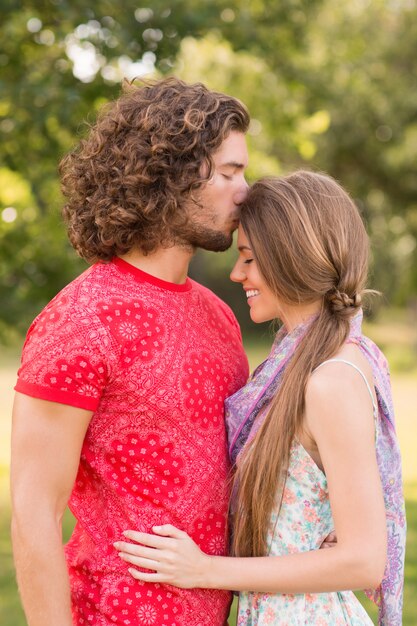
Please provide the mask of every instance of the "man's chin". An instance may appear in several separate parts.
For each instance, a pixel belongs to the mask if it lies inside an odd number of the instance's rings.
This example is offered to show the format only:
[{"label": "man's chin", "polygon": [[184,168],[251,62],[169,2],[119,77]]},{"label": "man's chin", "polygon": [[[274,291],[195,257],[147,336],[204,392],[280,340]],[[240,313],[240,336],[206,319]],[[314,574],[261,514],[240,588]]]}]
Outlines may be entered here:
[{"label": "man's chin", "polygon": [[231,243],[220,245],[216,245],[218,246],[213,245],[199,246],[203,249],[208,251],[217,252],[224,252],[230,248],[233,242],[229,242]]},{"label": "man's chin", "polygon": [[194,248],[200,248],[208,251],[219,252],[223,252],[230,248],[233,242],[233,236],[231,232],[227,233],[205,229],[198,232],[194,232],[187,242],[190,245]]},{"label": "man's chin", "polygon": [[233,243],[233,239],[232,235],[229,236],[224,235],[220,236],[205,240],[200,242],[197,246],[198,247],[208,251],[219,252],[223,252],[229,249]]}]

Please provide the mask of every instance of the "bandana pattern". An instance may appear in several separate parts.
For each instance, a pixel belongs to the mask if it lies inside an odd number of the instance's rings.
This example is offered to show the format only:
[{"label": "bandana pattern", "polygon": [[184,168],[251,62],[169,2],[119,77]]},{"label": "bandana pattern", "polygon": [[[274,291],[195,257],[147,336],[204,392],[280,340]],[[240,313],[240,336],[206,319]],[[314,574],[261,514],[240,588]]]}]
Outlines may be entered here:
[{"label": "bandana pattern", "polygon": [[[348,342],[357,344],[372,369],[378,404],[378,412],[376,446],[377,460],[383,489],[387,523],[388,553],[387,565],[381,585],[375,590],[365,590],[367,596],[377,604],[379,611],[379,626],[402,626],[402,616],[406,522],[402,483],[401,460],[399,446],[396,434],[388,364],[383,354],[370,339],[362,335],[362,311],[352,319]],[[246,385],[232,396],[226,400],[226,422],[228,433],[230,459],[234,463],[245,444],[262,422],[262,411],[268,404],[278,389],[287,365],[314,318],[310,319],[290,333],[283,328],[278,332],[268,358],[256,369]]]}]

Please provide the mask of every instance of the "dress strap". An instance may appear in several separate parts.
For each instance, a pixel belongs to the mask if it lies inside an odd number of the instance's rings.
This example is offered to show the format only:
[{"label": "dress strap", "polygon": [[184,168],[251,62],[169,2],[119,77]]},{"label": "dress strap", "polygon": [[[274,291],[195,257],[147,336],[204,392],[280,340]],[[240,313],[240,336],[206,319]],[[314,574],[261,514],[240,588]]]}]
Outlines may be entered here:
[{"label": "dress strap", "polygon": [[329,359],[323,362],[315,368],[314,372],[315,371],[327,363],[336,362],[344,363],[352,367],[360,374],[363,379],[365,383],[371,398],[373,409],[373,413],[375,420],[378,414],[378,409],[376,404],[374,398],[371,388],[365,375],[360,368],[353,363],[347,360],[335,358],[336,359]]}]

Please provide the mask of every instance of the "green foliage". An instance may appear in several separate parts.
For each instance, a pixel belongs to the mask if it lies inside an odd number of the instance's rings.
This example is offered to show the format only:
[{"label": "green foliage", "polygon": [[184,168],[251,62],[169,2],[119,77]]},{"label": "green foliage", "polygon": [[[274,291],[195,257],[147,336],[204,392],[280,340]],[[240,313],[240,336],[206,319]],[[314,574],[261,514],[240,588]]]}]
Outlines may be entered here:
[{"label": "green foliage", "polygon": [[[310,65],[299,68],[304,72],[304,81],[309,90],[309,105],[312,109],[325,107],[332,120],[327,133],[318,137],[316,165],[330,172],[343,182],[358,201],[371,231],[374,254],[374,285],[385,293],[390,300],[404,303],[409,300],[411,293],[415,294],[417,185],[415,174],[416,150],[416,121],[417,97],[414,89],[417,61],[414,51],[417,40],[417,8],[415,3],[402,2],[388,3],[384,0],[357,1],[336,9],[334,3],[326,2],[319,10],[315,24],[310,33]],[[331,42],[331,53],[323,47]]]},{"label": "green foliage", "polygon": [[[265,174],[278,174],[300,166],[326,170],[340,180],[352,193],[362,210],[373,239],[373,285],[385,292],[390,302],[403,304],[417,294],[417,179],[415,175],[417,124],[417,97],[416,82],[417,4],[404,0],[354,0],[345,4],[326,0],[154,0],[146,6],[127,0],[120,7],[105,0],[70,0],[39,1],[1,0],[2,26],[0,37],[0,240],[0,332],[16,322],[22,330],[46,301],[84,267],[69,249],[60,217],[61,203],[57,171],[59,160],[79,139],[103,103],[119,94],[121,79],[146,72],[157,74],[175,72],[188,81],[200,80],[217,89],[232,93],[247,103],[253,119],[249,135],[250,158],[249,181]],[[213,255],[196,262],[197,277],[208,277],[211,287],[228,297],[226,259],[229,264],[232,256]]]}]

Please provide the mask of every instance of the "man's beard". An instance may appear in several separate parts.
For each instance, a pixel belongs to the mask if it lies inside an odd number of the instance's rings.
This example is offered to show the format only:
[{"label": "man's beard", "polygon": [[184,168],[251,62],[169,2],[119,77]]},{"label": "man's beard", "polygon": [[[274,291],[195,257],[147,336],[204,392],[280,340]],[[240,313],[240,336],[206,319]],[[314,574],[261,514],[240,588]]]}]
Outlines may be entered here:
[{"label": "man's beard", "polygon": [[[216,213],[214,209],[209,207],[204,207],[203,204],[199,204],[196,200],[192,200],[186,210],[187,216],[186,222],[181,228],[179,232],[173,233],[175,242],[180,245],[194,249],[199,248],[210,251],[217,252],[225,251],[230,248],[233,242],[233,231],[237,228],[239,215],[237,209],[234,215],[231,214],[221,230],[216,224]],[[202,212],[205,216],[202,220]],[[229,229],[226,231],[228,223]]]},{"label": "man's beard", "polygon": [[230,228],[229,232],[217,229],[206,224],[198,221],[196,214],[191,213],[188,218],[187,223],[182,227],[180,232],[173,233],[174,240],[176,244],[194,249],[199,248],[210,251],[219,252],[225,251],[230,248],[233,242],[233,231],[237,226],[237,217],[235,221],[236,225],[234,229]]},{"label": "man's beard", "polygon": [[206,226],[194,224],[189,226],[188,232],[185,235],[184,242],[190,245],[194,248],[199,248],[210,251],[217,252],[225,251],[230,248],[233,242],[233,236],[231,232],[225,232],[211,229]]}]

